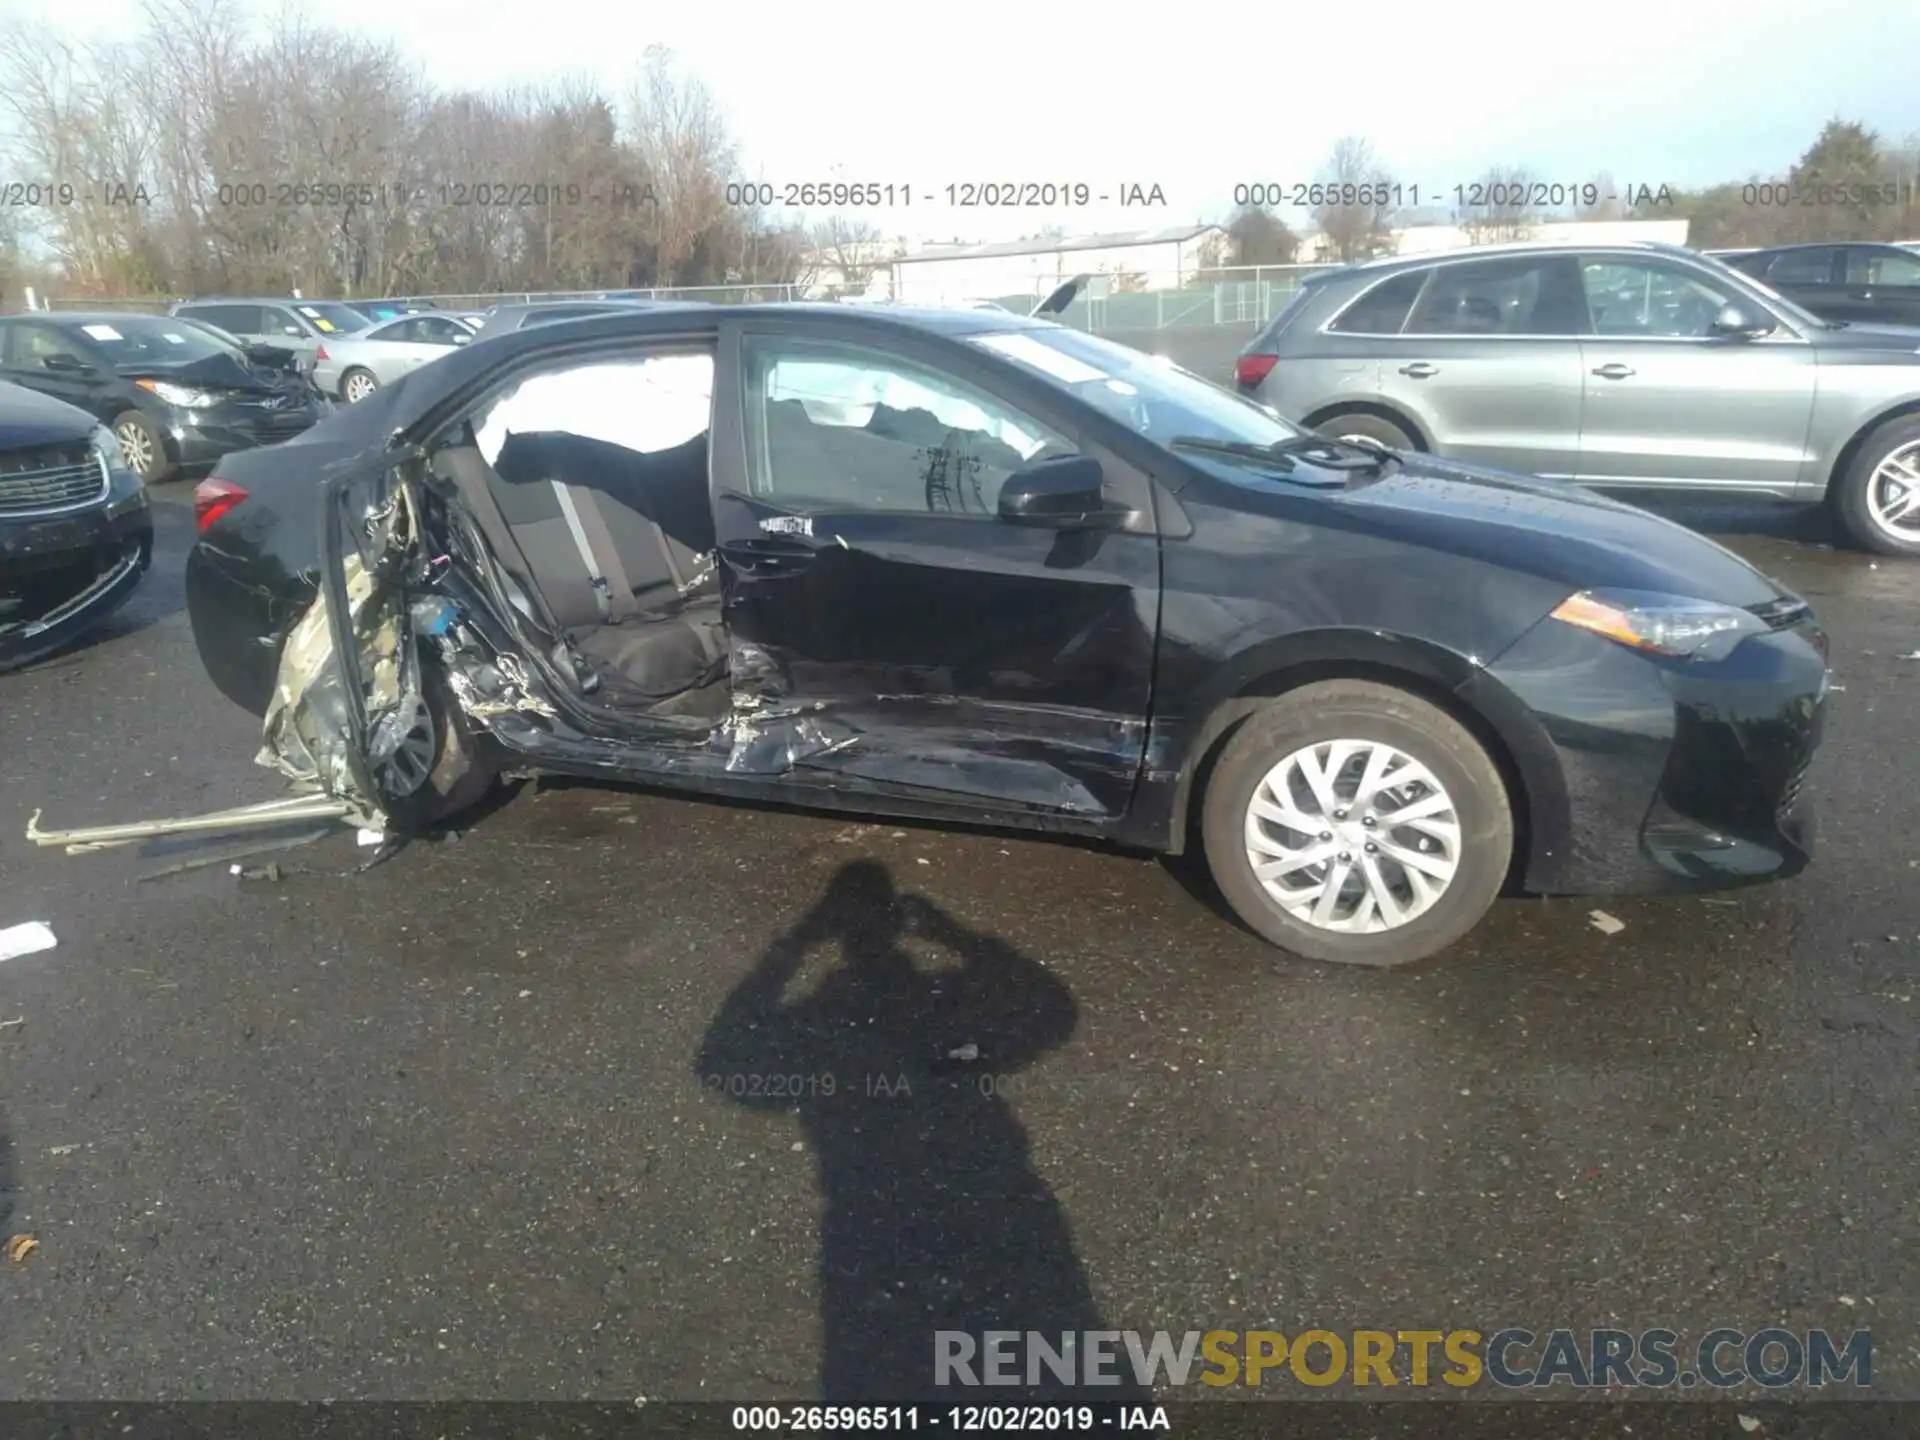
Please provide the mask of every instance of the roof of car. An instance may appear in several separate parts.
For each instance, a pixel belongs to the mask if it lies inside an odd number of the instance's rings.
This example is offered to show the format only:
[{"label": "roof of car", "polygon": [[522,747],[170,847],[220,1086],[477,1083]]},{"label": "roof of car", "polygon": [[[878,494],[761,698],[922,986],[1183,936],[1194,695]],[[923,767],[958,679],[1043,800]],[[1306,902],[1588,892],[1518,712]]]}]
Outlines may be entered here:
[{"label": "roof of car", "polygon": [[9,319],[28,318],[56,323],[79,324],[110,324],[114,322],[130,320],[151,320],[163,322],[173,317],[138,311],[62,311],[35,312],[30,315],[4,317]]},{"label": "roof of car", "polygon": [[1864,248],[1898,250],[1908,247],[1892,242],[1853,241],[1802,242],[1755,248],[1750,250],[1730,253],[1765,255],[1804,250],[1844,248]]},{"label": "roof of car", "polygon": [[1587,242],[1571,240],[1527,241],[1465,246],[1433,251],[1391,256],[1349,264],[1310,278],[1308,283],[1321,282],[1364,273],[1369,276],[1422,267],[1436,263],[1559,252],[1665,254],[1690,257],[1699,253],[1685,246],[1650,240]]}]

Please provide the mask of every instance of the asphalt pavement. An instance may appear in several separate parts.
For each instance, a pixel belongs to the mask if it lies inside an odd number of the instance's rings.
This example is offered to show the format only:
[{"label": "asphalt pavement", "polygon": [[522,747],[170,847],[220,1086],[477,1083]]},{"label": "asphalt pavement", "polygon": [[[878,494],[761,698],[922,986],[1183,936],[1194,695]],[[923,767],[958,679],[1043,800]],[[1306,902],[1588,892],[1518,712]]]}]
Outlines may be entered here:
[{"label": "asphalt pavement", "polygon": [[[1919,775],[1920,567],[1827,548],[1802,522],[1725,511],[1702,522],[1815,602],[1833,633],[1838,694],[1809,788],[1824,822],[1817,862],[1798,880],[1705,899],[1503,901],[1476,934],[1428,964],[1376,974],[1285,959],[1228,922],[1182,868],[1070,843],[735,806],[590,785],[525,787],[451,841],[416,845],[368,873],[349,833],[274,857],[281,878],[238,879],[224,865],[146,880],[180,854],[35,850],[21,836],[34,809],[51,828],[151,817],[275,798],[277,777],[252,763],[259,731],[202,676],[182,607],[180,568],[192,531],[186,486],[161,491],[157,566],[129,609],[85,649],[0,680],[0,925],[46,920],[58,948],[0,964],[0,1233],[38,1240],[20,1264],[0,1259],[0,1398],[808,1398],[860,1376],[924,1390],[932,1329],[1628,1328],[1873,1330],[1875,1394],[1920,1397]],[[1597,907],[1625,923],[1610,936],[1588,922]]]}]

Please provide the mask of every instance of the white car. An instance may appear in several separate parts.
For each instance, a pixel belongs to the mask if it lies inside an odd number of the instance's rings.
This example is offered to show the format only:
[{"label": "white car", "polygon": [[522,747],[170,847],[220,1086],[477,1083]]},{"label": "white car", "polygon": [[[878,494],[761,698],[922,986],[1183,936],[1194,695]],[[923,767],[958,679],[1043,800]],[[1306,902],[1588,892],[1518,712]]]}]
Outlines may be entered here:
[{"label": "white car", "polygon": [[473,341],[476,332],[468,323],[440,312],[425,312],[394,318],[350,337],[328,338],[319,346],[312,380],[323,392],[347,403],[357,403],[382,385],[391,383],[405,374]]}]

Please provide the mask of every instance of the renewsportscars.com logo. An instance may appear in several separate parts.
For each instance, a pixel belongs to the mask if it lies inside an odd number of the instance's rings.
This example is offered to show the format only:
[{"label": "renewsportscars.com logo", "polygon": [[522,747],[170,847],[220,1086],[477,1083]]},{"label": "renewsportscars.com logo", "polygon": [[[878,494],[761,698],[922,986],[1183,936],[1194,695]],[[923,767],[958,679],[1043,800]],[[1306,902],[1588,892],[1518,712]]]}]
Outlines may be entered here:
[{"label": "renewsportscars.com logo", "polygon": [[939,1386],[1137,1385],[1141,1387],[1256,1386],[1272,1382],[1324,1387],[1346,1382],[1358,1387],[1495,1385],[1506,1389],[1732,1387],[1750,1383],[1768,1388],[1846,1383],[1861,1389],[1872,1384],[1872,1332],[1853,1330],[1842,1343],[1821,1328],[1798,1333],[1774,1326],[1751,1332],[1717,1327],[1689,1345],[1673,1330],[1556,1329],[1540,1334],[1517,1326],[1485,1334],[1472,1330],[1307,1330],[1290,1337],[1278,1331],[1135,1332],[936,1331],[933,1374]]}]

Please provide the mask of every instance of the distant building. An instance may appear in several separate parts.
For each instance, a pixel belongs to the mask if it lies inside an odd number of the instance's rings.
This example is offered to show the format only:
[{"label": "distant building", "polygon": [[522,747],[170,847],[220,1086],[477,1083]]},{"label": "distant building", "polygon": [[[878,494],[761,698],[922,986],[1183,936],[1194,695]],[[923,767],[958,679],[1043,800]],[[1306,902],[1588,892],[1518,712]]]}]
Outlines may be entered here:
[{"label": "distant building", "polygon": [[957,300],[1037,295],[1080,273],[1107,277],[1106,288],[1123,291],[1131,286],[1176,287],[1205,268],[1224,237],[1220,226],[1195,224],[1156,230],[993,243],[926,246],[892,261],[892,298],[909,303],[949,303]]}]

